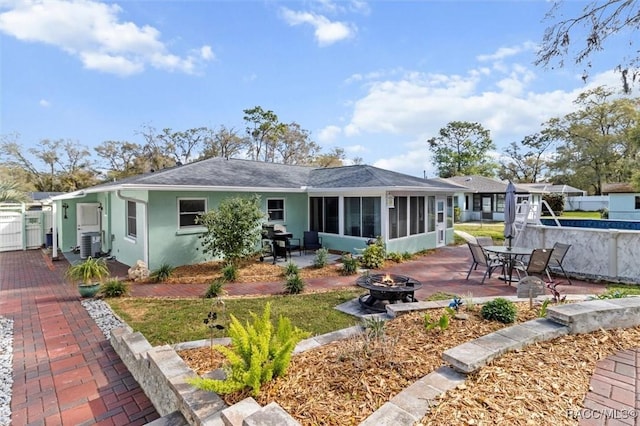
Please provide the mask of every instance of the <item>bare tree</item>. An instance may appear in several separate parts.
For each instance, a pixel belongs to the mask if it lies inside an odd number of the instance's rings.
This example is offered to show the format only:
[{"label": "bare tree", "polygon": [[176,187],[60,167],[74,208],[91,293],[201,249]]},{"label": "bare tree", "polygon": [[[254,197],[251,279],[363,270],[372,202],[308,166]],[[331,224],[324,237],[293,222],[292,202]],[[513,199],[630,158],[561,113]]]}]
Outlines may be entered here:
[{"label": "bare tree", "polygon": [[575,63],[584,65],[583,80],[587,80],[591,66],[590,58],[594,52],[604,50],[605,44],[609,39],[620,35],[628,30],[629,38],[628,42],[630,55],[620,59],[618,64],[613,65],[621,74],[623,89],[628,94],[634,81],[640,76],[639,72],[640,60],[638,48],[632,48],[637,37],[637,31],[640,26],[640,3],[635,0],[608,0],[603,2],[595,1],[589,3],[582,9],[582,13],[572,18],[563,18],[562,13],[562,6],[564,2],[560,0],[555,2],[544,19],[553,23],[545,31],[542,44],[538,52],[536,64],[546,66],[554,61],[558,60],[560,68],[564,66],[564,58],[571,57]]},{"label": "bare tree", "polygon": [[236,128],[228,128],[223,125],[217,130],[207,129],[203,144],[203,150],[201,154],[200,159],[210,158],[215,157],[230,158],[238,156],[246,149],[250,147],[251,143],[246,137],[240,137]]}]

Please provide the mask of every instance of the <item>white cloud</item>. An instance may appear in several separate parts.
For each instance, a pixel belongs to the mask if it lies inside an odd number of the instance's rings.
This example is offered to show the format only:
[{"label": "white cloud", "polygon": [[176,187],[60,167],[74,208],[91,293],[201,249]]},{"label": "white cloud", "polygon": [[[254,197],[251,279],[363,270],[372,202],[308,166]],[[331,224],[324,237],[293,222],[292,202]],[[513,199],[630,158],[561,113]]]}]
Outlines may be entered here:
[{"label": "white cloud", "polygon": [[514,56],[524,52],[530,51],[534,51],[537,49],[537,45],[532,42],[524,42],[523,44],[515,46],[505,47],[500,48],[495,52],[490,54],[480,55],[477,56],[476,59],[481,62],[490,61],[501,61],[506,58]]},{"label": "white cloud", "polygon": [[322,129],[318,134],[318,141],[322,143],[329,143],[335,141],[340,134],[341,136],[342,130],[339,126],[331,125]]},{"label": "white cloud", "polygon": [[51,106],[51,102],[45,99],[41,99],[39,102],[39,105],[44,108],[47,108]]},{"label": "white cloud", "polygon": [[78,57],[86,68],[124,76],[142,72],[147,65],[160,69],[190,73],[195,73],[198,63],[214,59],[214,54],[209,46],[203,46],[197,50],[197,54],[182,57],[169,53],[165,45],[160,39],[161,34],[157,29],[146,25],[141,27],[132,22],[122,22],[119,17],[122,12],[121,7],[116,4],[108,4],[90,0],[73,0],[69,1],[57,0],[20,0],[12,2],[4,2],[12,8],[0,14],[0,31],[23,41],[45,43],[55,46],[70,54]]},{"label": "white cloud", "polygon": [[327,46],[337,42],[343,40],[353,37],[356,31],[355,25],[338,21],[330,21],[327,17],[310,12],[299,12],[286,8],[281,8],[281,14],[284,20],[291,26],[295,26],[303,24],[310,24],[314,29],[314,35],[319,46]]}]

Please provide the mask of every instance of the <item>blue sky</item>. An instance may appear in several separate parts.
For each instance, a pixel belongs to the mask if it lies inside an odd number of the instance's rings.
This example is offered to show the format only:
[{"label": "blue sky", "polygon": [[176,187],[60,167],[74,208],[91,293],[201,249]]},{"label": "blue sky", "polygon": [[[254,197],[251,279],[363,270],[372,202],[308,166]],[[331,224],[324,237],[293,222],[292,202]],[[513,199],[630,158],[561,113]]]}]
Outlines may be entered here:
[{"label": "blue sky", "polygon": [[[426,141],[453,120],[479,122],[489,130],[499,150],[539,130],[542,122],[572,111],[573,101],[580,92],[598,85],[619,86],[619,76],[609,70],[617,63],[623,43],[607,45],[605,51],[594,57],[588,84],[581,81],[582,67],[570,63],[563,69],[547,70],[532,65],[547,23],[543,19],[551,4],[544,1],[272,1],[89,1],[30,1],[0,0],[0,135],[18,133],[24,147],[36,146],[41,139],[71,139],[91,148],[108,139],[144,143],[138,132],[146,125],[177,130],[224,125],[244,131],[243,110],[257,105],[274,111],[282,122],[298,122],[326,152],[335,147],[343,148],[348,158],[359,157],[369,164],[418,176],[435,176]],[[563,9],[568,17],[577,14],[587,2],[571,1]]]}]

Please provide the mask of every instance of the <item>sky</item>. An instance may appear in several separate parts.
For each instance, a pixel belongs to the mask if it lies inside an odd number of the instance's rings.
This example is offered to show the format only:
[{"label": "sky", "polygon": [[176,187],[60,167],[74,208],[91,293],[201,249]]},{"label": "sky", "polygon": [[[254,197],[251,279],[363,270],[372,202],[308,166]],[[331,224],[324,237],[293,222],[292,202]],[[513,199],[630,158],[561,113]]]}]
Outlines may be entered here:
[{"label": "sky", "polygon": [[[88,0],[0,0],[0,135],[15,135],[25,148],[36,147],[42,139],[65,139],[92,148],[108,140],[145,143],[139,133],[144,126],[180,131],[203,126],[218,128],[222,125],[244,132],[243,110],[257,106],[275,112],[282,123],[297,122],[325,152],[342,147],[348,159],[359,157],[367,164],[416,176],[434,177],[436,173],[426,141],[452,121],[478,122],[489,131],[497,147],[496,156],[507,146],[541,130],[541,123],[573,111],[576,95],[599,84],[619,88],[619,76],[612,71],[626,44],[610,44],[593,58],[588,82],[582,81],[583,68],[568,61],[563,68],[547,69],[533,64],[548,21],[543,20],[552,3],[540,0],[446,1],[320,0],[316,1],[236,0],[130,0],[107,2]],[[566,16],[575,16],[588,2],[567,1],[562,10]]]}]

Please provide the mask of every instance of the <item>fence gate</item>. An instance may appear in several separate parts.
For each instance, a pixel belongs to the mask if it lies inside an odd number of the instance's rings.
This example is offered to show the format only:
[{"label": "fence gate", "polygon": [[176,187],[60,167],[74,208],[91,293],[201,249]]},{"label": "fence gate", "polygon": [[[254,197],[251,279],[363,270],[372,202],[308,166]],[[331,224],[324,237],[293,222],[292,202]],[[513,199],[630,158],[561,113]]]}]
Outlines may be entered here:
[{"label": "fence gate", "polygon": [[30,249],[42,247],[43,241],[44,230],[43,225],[43,217],[44,213],[40,211],[29,211],[25,213],[26,248]]},{"label": "fence gate", "polygon": [[18,212],[4,211],[0,211],[0,251],[22,250],[23,246],[23,214]]}]

